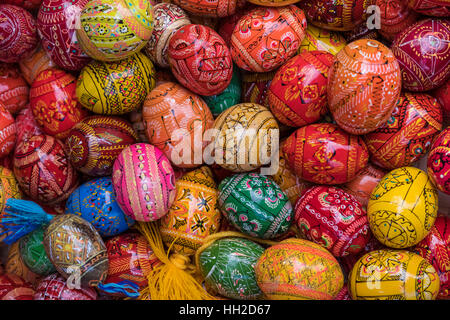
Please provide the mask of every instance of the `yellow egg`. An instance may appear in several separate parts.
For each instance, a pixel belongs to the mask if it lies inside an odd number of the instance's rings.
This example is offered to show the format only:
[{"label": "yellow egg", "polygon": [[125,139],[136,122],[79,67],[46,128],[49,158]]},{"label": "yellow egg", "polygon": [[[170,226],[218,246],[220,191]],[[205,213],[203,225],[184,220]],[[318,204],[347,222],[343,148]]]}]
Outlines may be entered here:
[{"label": "yellow egg", "polygon": [[308,24],[305,37],[298,50],[298,54],[305,51],[312,51],[319,50],[328,52],[335,55],[346,46],[347,43],[345,39],[339,32],[322,29],[315,26],[311,24]]},{"label": "yellow egg", "polygon": [[404,167],[393,170],[383,177],[372,192],[368,203],[367,212],[369,224],[372,231],[376,238],[383,244],[389,247],[398,249],[410,247],[417,244],[428,234],[436,219],[438,207],[438,194],[433,184],[425,172],[415,167]]},{"label": "yellow egg", "polygon": [[440,286],[439,276],[433,266],[420,256],[409,251],[403,250],[375,250],[364,255],[357,261],[349,275],[349,289],[352,299],[357,300],[434,300],[438,294]]}]

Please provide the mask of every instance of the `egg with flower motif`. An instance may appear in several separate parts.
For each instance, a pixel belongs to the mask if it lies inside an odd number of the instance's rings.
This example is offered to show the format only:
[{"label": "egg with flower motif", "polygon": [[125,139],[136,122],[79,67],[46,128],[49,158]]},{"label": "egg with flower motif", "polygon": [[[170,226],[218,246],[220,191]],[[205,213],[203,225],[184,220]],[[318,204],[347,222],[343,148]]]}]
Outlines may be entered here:
[{"label": "egg with flower motif", "polygon": [[15,142],[17,130],[14,118],[4,105],[0,101],[0,158],[4,157],[10,154],[15,147]]}]

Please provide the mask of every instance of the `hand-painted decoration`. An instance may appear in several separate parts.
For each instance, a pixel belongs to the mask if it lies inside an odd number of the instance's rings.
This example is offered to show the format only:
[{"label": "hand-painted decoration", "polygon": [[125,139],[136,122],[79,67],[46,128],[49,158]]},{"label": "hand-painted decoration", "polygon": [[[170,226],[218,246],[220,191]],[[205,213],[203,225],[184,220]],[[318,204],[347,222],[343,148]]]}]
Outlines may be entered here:
[{"label": "hand-painted decoration", "polygon": [[31,285],[18,276],[14,274],[2,274],[0,277],[0,300],[34,300],[33,298],[34,294],[34,290]]},{"label": "hand-painted decoration", "polygon": [[328,30],[317,27],[309,23],[305,31],[305,37],[299,48],[298,53],[301,53],[305,51],[317,51],[315,50],[325,51],[335,55],[344,48],[347,44],[347,42],[343,36],[338,32]]},{"label": "hand-painted decoration", "polygon": [[45,250],[43,242],[44,234],[44,229],[45,228],[41,227],[23,237],[19,241],[19,247],[20,253],[22,260],[28,268],[32,272],[41,276],[46,276],[52,273],[56,272],[56,270],[52,263],[49,259]]},{"label": "hand-painted decoration", "polygon": [[28,103],[29,97],[29,88],[27,83],[24,78],[21,74],[19,69],[15,64],[0,63],[0,101],[5,107],[12,115],[16,115],[19,111],[25,108]]},{"label": "hand-painted decoration", "polygon": [[450,127],[447,127],[435,138],[431,147],[428,155],[427,166],[427,172],[430,178],[438,189],[446,194],[450,194]]},{"label": "hand-painted decoration", "polygon": [[61,301],[70,300],[97,300],[98,295],[94,288],[84,287],[80,287],[80,289],[70,289],[67,285],[66,280],[62,276],[57,273],[54,273],[49,275],[40,281],[36,288],[34,296],[34,300],[63,300]]},{"label": "hand-painted decoration", "polygon": [[394,40],[397,34],[398,34],[407,28],[411,25],[415,23],[418,18],[418,14],[409,8],[407,1],[401,0],[376,0],[376,4],[380,9],[380,19],[381,29],[377,31],[386,39],[390,41]]},{"label": "hand-painted decoration", "polygon": [[405,2],[407,2],[410,8],[421,14],[425,15],[441,17],[445,18],[450,16],[450,4],[448,0],[409,0]]}]

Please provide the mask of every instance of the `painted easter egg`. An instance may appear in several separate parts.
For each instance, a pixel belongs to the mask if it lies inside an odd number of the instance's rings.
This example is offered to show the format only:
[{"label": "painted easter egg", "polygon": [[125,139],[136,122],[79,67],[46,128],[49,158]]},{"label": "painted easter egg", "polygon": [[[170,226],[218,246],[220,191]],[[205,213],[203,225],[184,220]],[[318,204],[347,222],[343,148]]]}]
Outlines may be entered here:
[{"label": "painted easter egg", "polygon": [[287,196],[275,182],[271,178],[255,173],[241,173],[224,179],[219,186],[219,194],[218,205],[222,213],[231,223],[236,228],[243,233],[253,237],[265,239],[273,239],[287,232],[293,221],[294,213],[292,206]]},{"label": "painted easter egg", "polygon": [[19,69],[16,65],[4,63],[0,63],[0,101],[11,114],[15,115],[27,105],[29,98],[29,88],[27,83],[24,78],[21,74]]},{"label": "painted easter egg", "polygon": [[161,219],[160,226],[160,230],[163,242],[169,247],[173,245],[172,250],[183,255],[191,255],[195,253],[197,249],[203,245],[206,237],[219,231],[221,218],[221,214],[217,205],[218,195],[218,191],[217,186],[214,180],[212,171],[206,165],[199,168],[185,173],[175,184],[177,195],[167,214]]},{"label": "painted easter egg", "polygon": [[78,102],[75,94],[76,86],[76,78],[71,74],[59,69],[52,68],[43,71],[35,79],[30,89],[30,107],[37,123],[42,129],[44,133],[54,136],[62,141],[66,139],[72,127],[86,117],[88,113]]},{"label": "painted easter egg", "polygon": [[84,287],[80,287],[80,289],[75,288],[71,289],[67,286],[66,279],[57,273],[53,273],[41,280],[37,286],[34,296],[34,300],[97,300],[97,293],[94,288]]},{"label": "painted easter egg", "polygon": [[32,11],[39,8],[40,4],[41,4],[42,0],[3,0],[2,3],[10,4],[22,7],[30,11]]},{"label": "painted easter egg", "polygon": [[23,192],[32,199],[50,205],[54,205],[67,199],[70,194],[78,185],[78,175],[65,153],[64,146],[60,141],[50,135],[41,134],[22,141],[15,147],[13,163],[14,167],[14,174]]},{"label": "painted easter egg", "polygon": [[429,232],[434,223],[437,216],[438,204],[438,193],[427,174],[423,171],[414,167],[403,167],[391,171],[382,178],[372,193],[369,200],[367,210],[368,220],[372,231],[378,241],[389,247],[398,249],[411,247],[420,242]]},{"label": "painted easter egg", "polygon": [[29,104],[17,114],[15,119],[16,129],[16,146],[20,141],[27,140],[33,136],[43,134],[42,128],[37,124],[34,116]]},{"label": "painted easter egg", "polygon": [[429,19],[425,19],[414,24],[405,29],[402,33],[398,34],[393,43],[391,48],[393,53],[397,59],[401,69],[402,77],[403,89],[411,91],[420,92],[431,90],[439,87],[444,84],[450,75],[450,52],[449,48],[450,40],[450,22],[446,20]]},{"label": "painted easter egg", "polygon": [[208,107],[202,98],[174,82],[166,82],[160,84],[151,91],[144,103],[142,113],[149,143],[162,150],[171,163],[176,166],[186,168],[190,168],[198,166],[203,163],[203,151],[206,146],[206,141],[200,142],[205,132],[212,128],[214,119]]},{"label": "painted easter egg", "polygon": [[445,124],[446,123],[450,123],[450,80],[448,80],[444,85],[433,91],[432,95],[436,98],[443,109],[443,115]]},{"label": "painted easter egg", "polygon": [[430,178],[438,189],[446,194],[450,194],[450,127],[447,127],[436,137],[431,146],[427,161],[427,172]]},{"label": "painted easter egg", "polygon": [[304,51],[317,51],[315,50],[325,51],[335,55],[344,48],[347,44],[347,42],[343,36],[338,32],[332,31],[325,29],[319,28],[311,24],[308,24],[305,33],[305,37],[301,44],[299,48],[298,53],[302,53]]},{"label": "painted easter egg", "polygon": [[250,0],[247,2],[261,6],[274,7],[285,6],[299,2],[300,0]]},{"label": "painted easter egg", "polygon": [[13,171],[4,167],[0,166],[0,212],[2,212],[6,204],[6,201],[11,198],[18,199],[22,199],[22,193],[19,187],[19,185],[14,175]]},{"label": "painted easter egg", "polygon": [[215,155],[214,153],[215,162],[225,169],[235,172],[245,172],[254,170],[269,162],[276,143],[278,143],[278,125],[273,115],[266,107],[253,103],[241,103],[227,109],[218,116],[214,123],[215,134],[214,145]]},{"label": "painted easter egg", "polygon": [[106,176],[111,174],[113,165],[116,158],[124,148],[136,142],[138,137],[136,133],[129,122],[121,118],[112,116],[91,116],[84,119],[72,128],[66,141],[67,151],[68,157],[73,166],[82,173],[92,176]]},{"label": "painted easter egg", "polygon": [[308,18],[308,22],[318,27],[330,30],[341,31],[348,31],[353,29],[363,21],[366,19],[366,10],[372,1],[360,0],[344,0],[340,1],[334,0],[301,0],[298,5],[305,13]]},{"label": "painted easter egg", "polygon": [[173,34],[169,42],[168,51],[168,58],[171,70],[174,75],[180,84],[197,94],[207,96],[216,95],[222,93],[229,84],[232,78],[233,66],[230,51],[222,38],[212,28],[197,24],[190,24],[182,27]]},{"label": "painted easter egg", "polygon": [[34,293],[34,289],[32,288],[31,284],[25,281],[17,275],[13,274],[2,274],[0,277],[0,300],[33,300]]},{"label": "painted easter egg", "polygon": [[376,250],[368,253],[363,256],[357,261],[350,274],[349,279],[349,290],[353,300],[431,300],[435,299],[439,291],[439,278],[437,273],[433,266],[417,254],[403,250]]},{"label": "painted easter egg", "polygon": [[327,111],[327,84],[330,67],[333,65],[334,58],[333,54],[322,51],[307,51],[297,55],[289,60],[281,67],[277,71],[269,87],[268,94],[268,100],[271,111],[278,120],[284,124],[294,127],[300,127],[318,121]]},{"label": "painted easter egg", "polygon": [[322,246],[332,253],[335,257],[339,257],[356,254],[362,251],[369,241],[371,234],[367,218],[367,214],[362,205],[356,198],[342,189],[332,186],[316,186],[308,189],[304,192],[297,202],[295,208],[295,222],[303,235],[309,240]]},{"label": "painted easter egg", "polygon": [[32,53],[36,48],[38,44],[38,37],[35,19],[30,12],[18,6],[6,4],[0,4],[0,61],[2,62],[13,63],[18,62],[23,58]]},{"label": "painted easter egg", "polygon": [[200,271],[204,277],[206,285],[213,291],[227,298],[243,300],[248,299],[257,299],[262,297],[262,293],[256,281],[255,270],[255,266],[258,260],[264,251],[263,247],[253,241],[242,238],[224,238],[215,241],[206,248],[199,256],[199,267]]},{"label": "painted easter egg", "polygon": [[5,272],[11,274],[18,276],[35,287],[40,280],[40,276],[32,272],[25,264],[22,258],[19,248],[19,241],[17,241],[10,246],[5,264]]},{"label": "painted easter egg", "polygon": [[[376,20],[371,19],[371,20],[367,19],[365,23],[363,22],[359,24],[353,29],[349,31],[341,32],[344,37],[348,43],[358,40],[364,39],[381,41],[381,37],[377,29]],[[377,17],[376,11],[372,10],[372,17]],[[368,0],[371,1],[373,0]]]},{"label": "painted easter egg", "polygon": [[267,73],[250,72],[242,71],[242,83],[241,102],[245,103],[246,102],[259,104],[268,108],[269,108],[268,95],[268,90],[273,79],[277,71],[265,72]]},{"label": "painted easter egg", "polygon": [[65,213],[78,215],[92,224],[102,237],[108,237],[117,235],[122,233],[129,229],[134,224],[134,220],[124,214],[122,210],[117,203],[115,193],[113,189],[112,180],[110,177],[101,177],[89,181],[83,184],[73,191],[66,203]]},{"label": "painted easter egg", "polygon": [[52,273],[56,272],[56,270],[46,253],[43,242],[44,234],[44,229],[45,228],[41,227],[23,237],[19,239],[19,248],[22,260],[28,268],[32,272],[41,276],[46,276]]},{"label": "painted easter egg", "polygon": [[376,0],[376,4],[380,10],[380,25],[381,29],[377,31],[386,39],[390,41],[394,40],[397,34],[398,34],[416,22],[418,15],[412,10],[408,6],[407,1],[399,0]]},{"label": "painted easter egg", "polygon": [[14,118],[11,114],[1,102],[0,104],[0,158],[4,157],[10,154],[15,147],[16,133],[17,131]]},{"label": "painted easter egg", "polygon": [[336,125],[328,123],[319,123],[305,126],[298,129],[288,137],[283,145],[282,150],[290,167],[299,178],[313,183],[330,185],[346,183],[355,178],[358,172],[367,166],[369,156],[366,145],[361,137],[349,134]]},{"label": "painted easter egg", "polygon": [[130,56],[140,51],[148,42],[152,34],[154,22],[153,19],[153,7],[149,1],[131,0],[91,0],[84,5],[80,15],[80,28],[76,28],[76,33],[80,46],[85,53],[94,59],[102,61],[118,61]]},{"label": "painted easter egg", "polygon": [[23,76],[29,85],[33,85],[32,84],[37,76],[39,74],[43,71],[50,68],[56,68],[57,66],[47,55],[45,51],[43,50],[41,45],[39,44],[35,51],[30,55],[24,58],[19,61],[19,67],[21,71]]},{"label": "painted easter egg", "polygon": [[113,186],[116,193],[116,199],[125,214],[137,221],[141,221],[145,222],[158,220],[167,213],[175,199],[176,193],[174,172],[169,160],[162,151],[150,144],[138,143],[125,147],[115,161],[113,168]]},{"label": "painted easter egg", "polygon": [[179,6],[191,14],[198,16],[205,17],[209,17],[216,18],[228,16],[234,14],[238,6],[240,1],[236,0],[208,0],[210,1],[202,0],[173,0],[173,3]]},{"label": "painted easter egg", "polygon": [[439,293],[436,299],[449,299],[450,295],[450,269],[448,263],[450,259],[450,218],[446,216],[436,217],[436,220],[429,234],[414,248],[414,252],[418,254],[428,261],[435,269],[439,275],[440,285]]},{"label": "painted easter egg", "polygon": [[338,125],[347,132],[354,134],[364,134],[373,131],[386,122],[393,110],[400,94],[401,84],[400,67],[390,49],[376,40],[360,39],[349,44],[337,54],[333,65],[330,69],[328,79],[328,107]]},{"label": "painted easter egg", "polygon": [[450,14],[450,4],[448,0],[408,0],[407,2],[410,8],[421,14],[432,16],[445,17],[449,18]]},{"label": "painted easter egg", "polygon": [[392,169],[410,165],[422,157],[430,150],[432,141],[442,128],[442,112],[441,107],[433,97],[426,94],[406,92],[402,93],[390,117],[385,124],[376,130],[367,134],[364,138],[370,154],[372,162],[386,169]]},{"label": "painted easter egg", "polygon": [[190,19],[187,15],[181,8],[174,4],[168,3],[159,3],[154,6],[153,10],[154,22],[155,22],[153,31],[150,39],[145,48],[145,52],[150,59],[159,66],[165,68],[169,67],[168,56],[168,46],[171,36],[180,28],[191,23]]},{"label": "painted easter egg", "polygon": [[87,109],[97,114],[110,115],[121,115],[137,109],[140,107],[146,96],[155,87],[155,71],[152,63],[149,58],[142,53],[138,53],[127,58],[117,62],[110,62],[92,61],[82,69],[76,85],[76,95],[80,103]]},{"label": "painted easter egg", "polygon": [[233,60],[239,68],[255,72],[268,72],[277,68],[283,64],[296,53],[305,36],[306,20],[304,12],[294,5],[289,5],[284,7],[258,7],[250,11],[240,18],[232,34],[230,47]]},{"label": "painted easter egg", "polygon": [[227,45],[229,47],[230,47],[231,39],[232,34],[235,27],[240,18],[251,8],[246,4],[250,3],[247,1],[245,6],[241,8],[238,9],[234,14],[220,19],[216,30],[217,30],[218,34],[220,35]]},{"label": "painted easter egg", "polygon": [[108,259],[105,245],[101,237],[92,225],[85,220],[73,214],[62,214],[54,217],[45,230],[43,241],[47,255],[57,270],[63,277],[69,281],[74,280],[76,285],[78,280],[80,286],[95,286],[102,282],[106,278],[108,269]]},{"label": "painted easter egg", "polygon": [[259,259],[255,267],[256,276],[258,285],[269,300],[331,300],[337,295],[344,285],[344,276],[338,262],[331,253],[319,245],[307,240],[290,238],[268,248]]}]

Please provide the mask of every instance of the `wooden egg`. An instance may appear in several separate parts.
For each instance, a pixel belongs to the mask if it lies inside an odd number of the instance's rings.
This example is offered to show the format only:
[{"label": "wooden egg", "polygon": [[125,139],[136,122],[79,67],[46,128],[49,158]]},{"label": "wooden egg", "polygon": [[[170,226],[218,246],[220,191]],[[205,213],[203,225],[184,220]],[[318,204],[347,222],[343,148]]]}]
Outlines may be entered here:
[{"label": "wooden egg", "polygon": [[376,40],[360,39],[349,44],[337,54],[333,65],[330,69],[328,76],[328,107],[338,125],[347,132],[354,134],[365,134],[375,130],[387,121],[393,110],[400,94],[401,84],[400,67],[390,49]]},{"label": "wooden egg", "polygon": [[270,84],[268,92],[268,100],[270,108],[275,117],[281,122],[286,125],[294,127],[300,127],[318,121],[327,111],[327,84],[330,67],[333,65],[334,58],[333,54],[322,51],[307,51],[297,55],[286,62],[283,66],[279,68]]},{"label": "wooden egg", "polygon": [[31,54],[38,44],[38,37],[35,19],[31,13],[24,9],[15,5],[1,4],[0,7],[0,61],[2,62],[13,63],[18,62],[23,58]]},{"label": "wooden egg", "polygon": [[10,4],[22,7],[27,10],[32,11],[39,8],[40,4],[41,4],[42,0],[3,0],[2,3]]},{"label": "wooden egg", "polygon": [[34,291],[30,283],[26,282],[18,276],[14,274],[2,274],[0,277],[0,300],[33,300]]},{"label": "wooden egg", "polygon": [[426,19],[418,22],[410,26],[397,36],[394,41],[391,48],[393,53],[397,59],[401,69],[403,89],[410,91],[421,92],[431,90],[439,87],[444,84],[450,75],[450,52],[449,48],[450,40],[450,22],[446,20]]},{"label": "wooden egg", "polygon": [[407,166],[424,156],[430,149],[433,140],[442,128],[442,110],[436,99],[427,94],[413,93],[406,93],[402,93],[390,117],[384,125],[364,137],[367,146],[373,163],[387,169],[392,169]]},{"label": "wooden egg", "polygon": [[95,113],[105,115],[121,115],[137,109],[141,106],[146,96],[155,86],[155,71],[152,63],[149,58],[142,53],[138,53],[127,58],[117,62],[110,62],[92,61],[82,69],[76,85],[76,95],[80,103],[89,110]]},{"label": "wooden egg", "polygon": [[431,229],[437,216],[438,204],[438,193],[427,174],[423,171],[414,167],[403,167],[393,170],[384,176],[373,191],[368,203],[367,214],[370,227],[377,240],[388,247],[398,249],[408,248],[415,245],[425,238]]},{"label": "wooden egg", "polygon": [[153,7],[149,1],[129,0],[91,0],[84,5],[80,15],[80,28],[76,28],[76,33],[80,46],[85,53],[94,59],[101,61],[118,61],[130,56],[140,51],[148,42],[151,36],[154,24],[153,17]]},{"label": "wooden egg", "polygon": [[17,131],[14,118],[11,114],[1,102],[0,104],[0,158],[8,155],[14,150],[15,146],[16,133]]},{"label": "wooden egg", "polygon": [[380,9],[380,23],[381,29],[377,31],[386,39],[390,41],[394,40],[397,34],[398,34],[416,22],[418,15],[412,10],[408,6],[407,1],[399,0],[376,0],[376,4]]},{"label": "wooden egg", "polygon": [[185,173],[175,184],[177,195],[167,214],[161,219],[160,228],[162,239],[166,246],[169,247],[173,245],[172,250],[183,255],[191,255],[195,253],[197,249],[203,245],[206,237],[219,231],[221,218],[221,214],[217,205],[218,195],[217,185],[213,179],[212,171],[206,166]]},{"label": "wooden egg", "polygon": [[266,72],[268,73],[262,73],[248,72],[242,71],[242,85],[241,102],[255,103],[269,108],[268,95],[268,90],[273,79],[277,71]]},{"label": "wooden egg", "polygon": [[300,0],[250,0],[247,2],[261,6],[272,7],[276,7],[285,6],[299,2]]},{"label": "wooden egg", "polygon": [[450,78],[444,85],[435,90],[432,94],[438,101],[441,106],[442,105],[444,122],[448,124],[449,122],[450,124]]},{"label": "wooden egg", "polygon": [[81,172],[90,176],[104,176],[111,175],[114,162],[117,157],[124,148],[136,142],[138,137],[130,123],[121,118],[112,116],[91,116],[86,118],[72,128],[66,141],[68,158],[74,167]]},{"label": "wooden egg", "polygon": [[43,71],[36,77],[30,89],[30,107],[37,123],[42,129],[44,133],[55,137],[63,141],[67,138],[72,127],[88,115],[87,110],[83,108],[78,102],[75,94],[76,86],[76,78],[71,74],[59,69],[52,68]]},{"label": "wooden egg", "polygon": [[94,288],[85,287],[71,289],[67,286],[66,279],[57,273],[53,273],[41,280],[37,286],[34,296],[34,300],[86,300],[97,300],[97,293]]},{"label": "wooden egg", "polygon": [[49,58],[44,50],[43,50],[41,45],[39,44],[35,51],[30,55],[24,58],[19,61],[19,67],[21,71],[23,76],[29,85],[33,83],[38,74],[47,69],[57,67],[55,63]]},{"label": "wooden egg", "polygon": [[21,110],[28,104],[29,96],[29,88],[27,83],[21,74],[19,68],[12,64],[0,63],[0,101],[11,114],[15,115]]},{"label": "wooden egg", "polygon": [[194,15],[204,17],[210,17],[215,18],[229,16],[234,14],[239,5],[239,2],[243,2],[236,0],[208,0],[210,1],[202,0],[173,0],[173,3],[179,6],[188,12]]},{"label": "wooden egg", "polygon": [[80,286],[96,286],[104,281],[107,275],[108,267],[108,259],[105,245],[101,237],[92,225],[83,219],[75,215],[69,214],[62,214],[54,217],[46,228],[43,241],[47,255],[57,270],[63,277],[67,279],[72,276],[75,283],[78,279]]},{"label": "wooden egg", "polygon": [[15,119],[16,129],[16,137],[15,141],[17,146],[22,140],[27,140],[33,136],[43,134],[43,130],[41,128],[36,122],[35,118],[29,104],[18,113]]},{"label": "wooden egg", "polygon": [[308,189],[304,192],[297,202],[295,208],[295,222],[303,235],[309,240],[320,245],[332,253],[335,257],[339,257],[356,254],[362,251],[370,239],[371,235],[366,212],[361,203],[354,197],[343,189],[330,186],[316,186]]},{"label": "wooden egg", "polygon": [[347,44],[347,42],[343,36],[338,32],[331,31],[326,29],[319,28],[311,24],[308,24],[305,33],[305,37],[301,44],[297,53],[301,53],[305,51],[317,51],[315,50],[325,51],[335,55],[344,48]]},{"label": "wooden egg", "polygon": [[14,174],[23,192],[32,199],[50,205],[54,205],[65,200],[78,185],[78,175],[65,153],[64,146],[60,141],[49,135],[41,134],[20,142],[16,147],[13,160],[14,170]]},{"label": "wooden egg", "polygon": [[302,179],[313,183],[330,185],[347,183],[355,178],[358,172],[367,166],[369,156],[366,145],[361,137],[349,134],[336,125],[328,123],[319,123],[305,126],[298,129],[287,138],[282,148],[282,150],[290,167],[297,176]]},{"label": "wooden egg", "polygon": [[[247,12],[249,8],[248,6],[243,6],[245,7],[240,8],[232,15],[225,17],[221,18],[218,25],[216,29],[218,33],[223,39],[227,45],[229,47],[230,47],[231,39],[232,34],[235,27],[241,17]],[[249,3],[247,0],[247,4]]]},{"label": "wooden egg", "polygon": [[11,198],[18,199],[22,199],[22,193],[20,189],[17,181],[12,170],[6,168],[0,165],[0,212],[3,212],[5,205],[7,200]]},{"label": "wooden egg", "polygon": [[410,8],[421,14],[425,15],[443,17],[450,17],[450,5],[448,0],[409,0],[405,2],[407,2]]},{"label": "wooden egg", "polygon": [[349,290],[353,300],[431,300],[435,299],[439,291],[439,278],[437,273],[433,266],[417,254],[403,250],[376,250],[366,254],[357,261],[350,274],[349,279]]},{"label": "wooden egg", "polygon": [[153,89],[147,97],[144,103],[142,113],[149,143],[162,150],[173,165],[184,168],[191,168],[199,166],[203,163],[203,151],[207,144],[206,141],[200,142],[204,134],[213,127],[214,121],[212,114],[205,102],[200,97],[174,82],[164,82]]},{"label": "wooden egg", "polygon": [[22,260],[29,270],[34,273],[41,276],[46,276],[57,271],[48,257],[44,247],[43,241],[44,235],[44,228],[42,227],[37,229],[23,237],[19,239],[19,249]]},{"label": "wooden egg", "polygon": [[167,157],[156,147],[152,145],[143,143],[138,143],[129,146],[122,150],[120,154],[114,162],[112,179],[117,201],[124,213],[137,221],[141,221],[145,222],[158,220],[167,213],[175,199],[176,193],[174,171]]},{"label": "wooden egg", "polygon": [[304,12],[294,5],[289,5],[284,7],[258,7],[250,11],[240,18],[231,36],[231,53],[233,60],[239,68],[255,72],[268,72],[274,70],[283,64],[296,53],[305,36],[306,20]]},{"label": "wooden egg", "polygon": [[272,239],[284,234],[287,232],[293,221],[294,213],[290,202],[286,195],[281,189],[271,178],[255,173],[241,173],[224,179],[219,186],[219,195],[218,204],[222,213],[238,231],[253,237],[265,239]]},{"label": "wooden egg", "polygon": [[344,276],[337,260],[325,249],[319,245],[303,239],[290,238],[268,248],[259,259],[255,267],[256,277],[258,285],[269,300],[332,300],[339,292],[342,288],[344,283]]},{"label": "wooden egg", "polygon": [[22,258],[19,248],[19,241],[17,241],[10,246],[5,264],[5,272],[9,274],[13,274],[21,278],[26,282],[30,283],[34,288],[40,280],[40,276],[32,272],[25,264]]},{"label": "wooden egg", "polygon": [[428,154],[427,165],[427,172],[430,178],[438,189],[446,194],[450,194],[450,127],[447,127],[435,138]]},{"label": "wooden egg", "polygon": [[262,298],[262,293],[256,281],[255,270],[255,266],[258,260],[264,251],[263,247],[253,241],[242,238],[223,238],[215,241],[204,250],[199,256],[199,268],[201,273],[205,279],[205,284],[213,291],[226,298],[244,300]]}]

